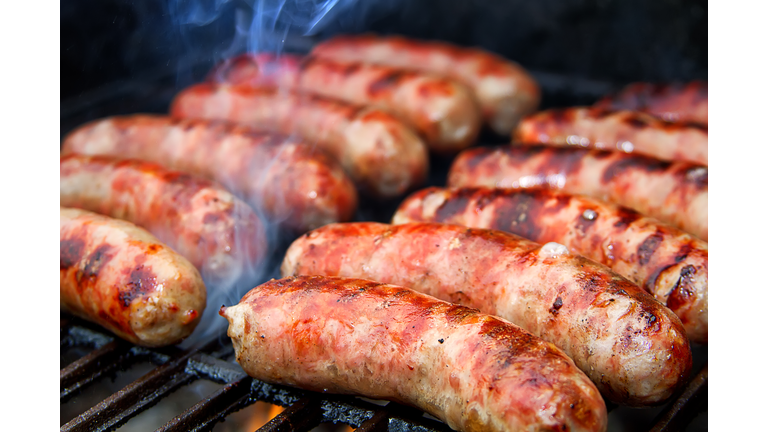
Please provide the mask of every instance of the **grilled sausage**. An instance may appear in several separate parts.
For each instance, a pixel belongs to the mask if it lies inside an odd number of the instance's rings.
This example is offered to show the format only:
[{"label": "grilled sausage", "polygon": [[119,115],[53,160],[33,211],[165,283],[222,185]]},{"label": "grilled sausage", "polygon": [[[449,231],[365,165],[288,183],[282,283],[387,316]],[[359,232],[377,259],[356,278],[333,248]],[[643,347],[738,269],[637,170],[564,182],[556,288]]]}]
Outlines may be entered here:
[{"label": "grilled sausage", "polygon": [[486,313],[502,317],[561,348],[592,380],[605,397],[617,403],[635,406],[645,406],[664,402],[685,381],[691,366],[691,352],[682,323],[673,313],[635,285],[604,266],[577,255],[570,255],[562,245],[551,243],[543,246],[504,232],[433,223],[418,223],[392,226],[378,223],[348,223],[326,225],[299,238],[288,248],[281,269],[283,275],[316,275],[358,277],[405,286],[441,299],[477,308]]},{"label": "grilled sausage", "polygon": [[189,261],[161,243],[147,231],[127,222],[76,209],[60,208],[60,304],[62,309],[106,328],[120,337],[136,344],[153,347],[175,344],[191,334],[201,318],[206,302],[206,289],[199,273]]},{"label": "grilled sausage", "polygon": [[76,153],[140,159],[157,163],[169,168],[201,175],[224,185],[256,209],[262,211],[271,219],[294,231],[301,233],[328,223],[351,220],[357,205],[357,194],[351,181],[337,163],[321,151],[299,141],[268,133],[252,131],[246,128],[222,122],[195,120],[180,120],[158,115],[132,115],[97,120],[78,128],[66,137],[63,144],[62,154]]},{"label": "grilled sausage", "polygon": [[261,380],[295,386],[315,391],[352,394],[395,401],[417,407],[441,419],[454,429],[462,431],[605,431],[607,423],[606,407],[596,388],[561,350],[502,319],[483,314],[476,310],[441,301],[405,288],[366,280],[322,277],[300,277],[273,280],[253,289],[235,306],[221,308],[220,314],[230,322],[228,334],[232,339],[238,362],[249,375]]},{"label": "grilled sausage", "polygon": [[688,232],[706,241],[708,237],[708,168],[704,166],[683,162],[669,162],[638,155],[630,155],[618,152],[570,148],[555,148],[543,146],[527,146],[511,147],[504,146],[496,148],[481,148],[466,150],[455,158],[448,175],[448,187],[473,186],[491,186],[509,188],[523,188],[545,186],[562,190],[568,193],[586,195],[628,207]]},{"label": "grilled sausage", "polygon": [[572,107],[546,110],[526,117],[521,121],[513,136],[513,142],[525,144],[543,143],[556,146],[573,146],[617,150],[629,153],[637,153],[665,160],[676,161],[687,161],[706,165],[708,161],[708,139],[707,126],[691,123],[675,123],[663,121],[645,113],[630,111],[614,111],[592,107]]},{"label": "grilled sausage", "polygon": [[338,62],[310,57],[303,58],[285,54],[279,57],[271,54],[246,55],[221,64],[212,71],[212,79],[233,84],[244,84],[254,86],[275,86],[312,93],[361,105],[369,105],[389,111],[416,129],[423,137],[431,150],[438,153],[455,153],[472,144],[480,131],[480,110],[470,90],[459,82],[436,75],[362,62]]},{"label": "grilled sausage", "polygon": [[60,202],[62,206],[80,208],[131,222],[144,228],[190,261],[199,269],[206,283],[215,286],[241,281],[250,281],[265,255],[267,248],[265,229],[261,221],[249,206],[235,197],[221,186],[211,181],[179,171],[172,171],[150,162],[101,156],[86,156],[73,154],[60,158]]},{"label": "grilled sausage", "polygon": [[315,143],[338,160],[363,191],[385,198],[397,197],[425,180],[428,169],[428,156],[426,146],[417,134],[395,117],[377,108],[357,106],[331,99],[268,88],[258,88],[244,85],[234,86],[205,83],[187,88],[178,94],[171,105],[171,115],[179,117],[218,119],[232,121],[251,127],[274,130],[288,135],[296,133],[308,142]]},{"label": "grilled sausage", "polygon": [[692,81],[687,83],[660,84],[644,83],[633,83],[627,86],[619,92],[601,99],[595,106],[611,109],[619,109],[643,111],[669,121],[693,122],[708,125],[708,81]]},{"label": "grilled sausage", "polygon": [[540,243],[556,242],[565,245],[570,251],[604,264],[644,289],[669,308],[681,319],[689,340],[706,344],[708,337],[708,247],[706,243],[682,231],[629,209],[584,196],[545,189],[524,189],[520,190],[477,187],[450,189],[432,187],[418,192],[403,201],[393,217],[393,223],[426,222],[452,223],[471,227],[504,230]]},{"label": "grilled sausage", "polygon": [[472,90],[481,107],[484,119],[497,133],[508,136],[522,117],[538,109],[541,95],[538,84],[521,66],[516,63],[481,49],[460,47],[443,42],[414,40],[398,36],[389,36],[385,37],[369,34],[352,36],[337,36],[317,45],[312,51],[313,56],[341,61],[362,61],[418,70],[448,76],[465,84]]}]

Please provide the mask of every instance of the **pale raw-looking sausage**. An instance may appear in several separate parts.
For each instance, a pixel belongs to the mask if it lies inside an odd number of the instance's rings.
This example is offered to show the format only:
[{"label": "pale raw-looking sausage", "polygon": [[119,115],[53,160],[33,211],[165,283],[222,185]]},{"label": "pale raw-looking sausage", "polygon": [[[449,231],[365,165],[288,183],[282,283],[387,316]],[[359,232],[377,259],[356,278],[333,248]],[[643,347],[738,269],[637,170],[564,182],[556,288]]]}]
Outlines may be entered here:
[{"label": "pale raw-looking sausage", "polygon": [[206,288],[199,273],[189,261],[164,245],[147,231],[128,222],[77,209],[60,208],[60,303],[61,309],[102,326],[124,339],[139,345],[155,347],[178,343],[192,332],[200,320],[206,304]]},{"label": "pale raw-looking sausage", "polygon": [[392,400],[419,408],[437,417],[458,431],[604,431],[607,426],[606,407],[596,388],[561,350],[502,319],[484,314],[474,309],[448,303],[406,288],[365,280],[314,276],[272,280],[253,289],[235,306],[221,308],[220,312],[230,323],[228,334],[232,339],[238,362],[248,374],[258,379],[323,392],[354,394],[374,398]]},{"label": "pale raw-looking sausage", "polygon": [[708,132],[706,126],[693,123],[676,123],[664,121],[645,113],[623,110],[615,111],[593,107],[571,107],[546,110],[527,116],[521,121],[512,138],[513,142],[519,144],[536,144],[540,143],[555,146],[594,148],[641,154],[669,161],[686,161],[706,165],[708,161]]},{"label": "pale raw-looking sausage", "polygon": [[393,223],[426,222],[452,223],[471,227],[504,230],[542,244],[552,242],[563,244],[571,251],[606,265],[653,295],[680,318],[691,341],[708,343],[708,245],[701,240],[662,222],[642,215],[633,210],[581,195],[573,195],[550,189],[507,189],[482,187],[446,188],[433,187],[416,192],[404,200],[393,217]]},{"label": "pale raw-looking sausage", "polygon": [[434,153],[453,154],[471,145],[479,133],[481,124],[480,110],[470,90],[462,84],[446,77],[410,70],[361,62],[337,62],[332,60],[286,54],[279,56],[264,53],[241,55],[217,66],[211,73],[211,81],[249,85],[257,87],[271,86],[311,93],[360,105],[368,105],[389,111],[418,131]]},{"label": "pale raw-looking sausage", "polygon": [[77,128],[64,139],[62,150],[63,155],[72,153],[140,159],[157,163],[168,168],[198,174],[222,184],[273,221],[299,233],[330,223],[352,220],[357,204],[357,196],[354,186],[337,162],[322,152],[305,143],[276,134],[255,131],[226,122],[175,119],[165,116],[140,114],[136,115],[111,117],[94,121]]},{"label": "pale raw-looking sausage", "polygon": [[360,222],[328,225],[301,236],[288,248],[281,269],[282,275],[316,275],[356,277],[405,286],[441,299],[477,308],[486,313],[504,318],[561,348],[592,380],[605,397],[617,403],[635,406],[644,406],[662,403],[684,384],[691,367],[691,351],[682,324],[675,315],[646,292],[603,265],[570,253],[561,245],[550,243],[544,246],[501,231],[476,229],[437,223],[418,223],[399,225]]},{"label": "pale raw-looking sausage", "polygon": [[250,282],[261,264],[268,248],[265,229],[262,222],[249,206],[218,184],[206,179],[179,171],[172,171],[154,163],[132,159],[120,159],[104,156],[87,156],[72,154],[60,158],[60,202],[62,206],[80,208],[131,222],[145,229],[183,256],[199,269],[205,282],[210,286],[226,285],[239,281]]},{"label": "pale raw-looking sausage", "polygon": [[485,147],[465,150],[454,159],[448,175],[448,187],[479,186],[510,188],[548,187],[562,190],[568,193],[585,195],[631,208],[641,213],[677,227],[706,241],[708,237],[708,170],[706,166],[691,163],[662,161],[654,158],[617,152],[571,148],[532,146],[502,146],[494,148]]},{"label": "pale raw-looking sausage", "polygon": [[687,83],[674,83],[666,84],[637,82],[630,84],[617,93],[603,98],[594,106],[612,109],[619,109],[641,111],[654,115],[668,121],[694,122],[708,125],[708,82],[695,80]]},{"label": "pale raw-looking sausage", "polygon": [[465,84],[472,90],[482,110],[483,117],[496,133],[508,136],[522,117],[536,110],[540,102],[541,94],[537,82],[519,64],[481,49],[456,46],[445,42],[416,40],[399,36],[380,36],[369,34],[365,35],[347,35],[337,36],[316,45],[311,54],[318,57],[344,61],[362,61],[413,69],[448,76]]},{"label": "pale raw-looking sausage", "polygon": [[178,117],[215,119],[231,121],[250,127],[277,131],[286,135],[297,134],[306,142],[315,144],[339,161],[361,190],[382,198],[396,197],[424,181],[427,175],[429,163],[426,145],[413,130],[391,114],[378,108],[354,105],[333,99],[269,87],[258,87],[209,83],[202,83],[183,90],[175,97],[170,109],[171,115]]}]

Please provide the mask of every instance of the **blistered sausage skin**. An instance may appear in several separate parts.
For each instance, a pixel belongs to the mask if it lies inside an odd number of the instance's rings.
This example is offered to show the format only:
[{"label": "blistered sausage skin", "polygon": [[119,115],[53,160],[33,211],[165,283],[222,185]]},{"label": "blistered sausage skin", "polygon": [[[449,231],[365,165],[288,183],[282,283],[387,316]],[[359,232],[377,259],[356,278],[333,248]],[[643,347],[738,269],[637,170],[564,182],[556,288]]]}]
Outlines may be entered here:
[{"label": "blistered sausage skin", "polygon": [[534,144],[541,143],[557,146],[568,146],[616,150],[628,153],[636,153],[671,161],[685,161],[706,165],[708,161],[708,134],[707,127],[699,124],[666,122],[644,113],[624,110],[616,111],[593,107],[570,107],[546,110],[525,117],[520,123],[513,136],[513,142],[523,144]]},{"label": "blistered sausage skin", "polygon": [[473,92],[480,105],[484,119],[498,134],[509,135],[522,116],[529,114],[538,108],[541,96],[538,84],[521,66],[514,62],[480,49],[455,46],[446,42],[414,40],[398,36],[367,35],[343,35],[334,37],[315,46],[311,53],[313,56],[341,61],[362,61],[418,70],[448,76],[467,85]]},{"label": "blistered sausage skin", "polygon": [[202,83],[183,90],[177,95],[171,105],[171,115],[177,117],[216,119],[232,121],[254,128],[274,130],[287,135],[298,134],[307,142],[314,143],[336,158],[363,191],[385,198],[397,197],[425,180],[428,170],[428,155],[426,146],[416,133],[394,116],[377,108],[358,106],[322,97],[271,88],[207,83]]},{"label": "blistered sausage skin", "polygon": [[350,394],[392,400],[417,407],[433,415],[458,431],[605,431],[607,424],[606,407],[596,388],[561,350],[502,319],[483,314],[476,310],[442,301],[406,288],[366,280],[315,276],[272,280],[253,289],[235,306],[221,308],[220,314],[229,320],[228,336],[232,339],[238,362],[249,375],[261,380],[295,386],[315,391]]},{"label": "blistered sausage skin", "polygon": [[450,223],[477,228],[504,230],[542,244],[552,242],[563,244],[573,253],[579,254],[605,265],[644,289],[673,311],[681,320],[691,341],[708,343],[708,245],[701,240],[662,222],[642,215],[633,210],[581,195],[572,195],[549,189],[503,189],[480,187],[470,187],[449,189],[433,187],[416,192],[403,201],[393,217],[393,223],[426,222]]},{"label": "blistered sausage skin", "polygon": [[199,273],[189,261],[175,252],[145,230],[130,223],[78,209],[60,208],[60,308],[102,326],[124,339],[139,345],[154,347],[175,344],[191,334],[202,316],[206,303],[206,288]]},{"label": "blistered sausage skin", "polygon": [[608,151],[540,146],[502,146],[495,148],[469,149],[456,156],[449,171],[448,187],[481,186],[510,188],[549,187],[573,194],[582,194],[631,208],[646,215],[663,221],[707,241],[708,235],[708,170],[706,166],[683,162],[669,162],[643,156]]},{"label": "blistered sausage skin", "polygon": [[596,106],[611,109],[618,109],[643,111],[668,121],[693,122],[708,125],[708,81],[692,81],[687,83],[676,83],[666,84],[637,82],[630,84],[615,94],[607,96],[594,105]]},{"label": "blistered sausage skin", "polygon": [[132,159],[120,159],[104,156],[88,156],[72,154],[60,158],[60,202],[62,206],[80,208],[131,222],[147,230],[171,248],[192,262],[200,271],[206,284],[213,286],[241,280],[249,281],[265,256],[267,245],[266,233],[262,222],[249,206],[216,183],[203,178],[179,171],[172,171],[154,163]]},{"label": "blistered sausage skin", "polygon": [[141,114],[105,118],[88,123],[71,132],[64,140],[62,154],[74,153],[139,159],[154,162],[169,168],[197,174],[222,184],[272,220],[290,229],[301,233],[328,223],[346,221],[352,218],[357,205],[357,195],[353,184],[338,164],[324,153],[300,141],[269,133],[252,131],[247,128],[223,122],[171,118],[166,116]]},{"label": "blistered sausage skin", "polygon": [[288,249],[281,267],[282,275],[319,275],[363,278],[405,286],[438,298],[476,308],[486,313],[499,316],[556,345],[572,358],[577,366],[589,376],[605,397],[617,403],[634,406],[647,406],[663,402],[685,381],[691,366],[691,352],[682,323],[672,312],[635,285],[604,266],[577,255],[571,255],[560,245],[551,243],[544,246],[501,231],[474,229],[453,225],[430,223],[395,225],[363,222],[327,225],[298,238]]},{"label": "blistered sausage skin", "polygon": [[263,53],[258,55],[247,54],[233,59],[220,65],[212,71],[211,76],[214,81],[255,86],[273,86],[315,94],[359,105],[368,105],[389,111],[418,131],[433,152],[451,154],[472,145],[479,132],[481,123],[480,110],[470,90],[461,83],[441,76],[387,66],[361,62],[336,62],[331,60],[285,54],[279,56]]}]

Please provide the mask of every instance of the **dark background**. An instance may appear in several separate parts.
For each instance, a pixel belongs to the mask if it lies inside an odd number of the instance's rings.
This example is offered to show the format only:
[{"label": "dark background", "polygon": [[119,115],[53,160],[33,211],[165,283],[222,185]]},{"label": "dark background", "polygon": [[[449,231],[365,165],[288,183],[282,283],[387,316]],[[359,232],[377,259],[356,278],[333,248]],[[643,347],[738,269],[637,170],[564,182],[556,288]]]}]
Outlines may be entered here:
[{"label": "dark background", "polygon": [[[387,0],[369,1],[341,0],[313,27],[310,19],[321,15],[321,0],[291,0],[277,12],[274,0],[203,0],[187,1],[71,0],[61,3],[61,101],[67,100],[104,85],[154,74],[177,74],[178,88],[196,79],[183,73],[190,63],[215,62],[246,49],[284,49],[288,51],[305,51],[316,41],[338,33],[380,32],[451,41],[463,45],[478,45],[514,60],[531,70],[613,83],[617,85],[632,81],[659,81],[707,79],[707,2],[683,0],[646,1],[634,0],[418,0]],[[279,36],[268,41],[267,34]],[[250,31],[258,27],[263,33]],[[284,46],[281,36],[287,36]]]}]

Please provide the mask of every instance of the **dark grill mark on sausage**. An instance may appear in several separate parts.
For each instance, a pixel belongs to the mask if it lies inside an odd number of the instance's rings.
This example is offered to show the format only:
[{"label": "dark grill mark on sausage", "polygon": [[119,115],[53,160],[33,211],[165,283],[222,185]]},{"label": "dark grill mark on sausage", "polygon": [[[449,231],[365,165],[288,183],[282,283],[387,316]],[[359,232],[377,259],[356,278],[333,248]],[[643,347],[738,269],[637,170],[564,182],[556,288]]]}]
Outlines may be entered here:
[{"label": "dark grill mark on sausage", "polygon": [[639,264],[644,265],[648,263],[655,252],[663,240],[663,234],[657,230],[654,234],[648,236],[638,248],[637,252]]},{"label": "dark grill mark on sausage", "polygon": [[[589,110],[588,115],[590,117],[594,119],[599,119],[607,117],[608,117],[616,112],[614,110],[596,107]],[[575,113],[575,110],[571,110],[574,111]]]},{"label": "dark grill mark on sausage", "polygon": [[[555,148],[543,146],[518,146],[513,148],[511,154],[513,159],[522,163],[528,158],[537,154],[542,154],[544,158],[544,162],[542,163],[540,172],[546,175],[561,173],[566,175],[579,170],[583,159],[589,151],[585,149],[567,148]],[[537,147],[537,149],[527,149],[524,151],[518,151],[522,147]]]},{"label": "dark grill mark on sausage", "polygon": [[667,306],[674,311],[689,303],[694,295],[694,288],[692,287],[693,277],[696,273],[696,268],[692,265],[687,265],[681,269],[680,276],[675,284],[672,291],[669,296],[667,302]]},{"label": "dark grill mark on sausage", "polygon": [[625,229],[632,223],[640,218],[641,216],[638,212],[622,207],[617,212],[618,220],[614,223],[614,227],[621,229]]},{"label": "dark grill mark on sausage", "polygon": [[550,313],[556,316],[558,315],[559,311],[563,304],[562,300],[560,296],[558,296],[549,310]]},{"label": "dark grill mark on sausage", "polygon": [[114,247],[108,244],[103,244],[99,246],[86,258],[82,272],[82,277],[90,281],[94,281],[97,276],[98,277],[101,270],[115,255]]},{"label": "dark grill mark on sausage", "polygon": [[523,192],[511,195],[504,200],[497,201],[495,216],[491,226],[497,229],[508,231],[520,236],[530,239],[537,239],[541,234],[541,228],[537,221],[539,215],[544,212],[542,203],[527,193]]},{"label": "dark grill mark on sausage", "polygon": [[686,259],[690,253],[694,250],[694,246],[690,242],[686,242],[686,243],[682,245],[678,251],[675,256],[675,263],[678,263]]},{"label": "dark grill mark on sausage", "polygon": [[670,167],[671,162],[654,159],[637,155],[625,156],[610,164],[605,170],[601,179],[603,183],[609,183],[614,180],[615,177],[620,176],[625,172],[632,169],[642,170],[648,172],[658,172],[666,170]]},{"label": "dark grill mark on sausage", "polygon": [[148,268],[142,265],[134,267],[130,272],[126,286],[120,289],[118,293],[118,302],[124,307],[128,308],[135,298],[143,297],[148,293],[156,289],[156,275]]},{"label": "dark grill mark on sausage", "polygon": [[641,129],[649,126],[649,123],[645,119],[640,117],[636,115],[632,115],[624,118],[623,121],[628,125],[634,128]]},{"label": "dark grill mark on sausage", "polygon": [[368,90],[371,95],[376,95],[381,92],[389,90],[395,85],[403,78],[410,74],[407,71],[394,69],[389,71],[384,74],[377,80],[371,83]]},{"label": "dark grill mark on sausage", "polygon": [[[549,117],[552,122],[559,124],[568,124],[573,122],[574,117],[575,113],[574,110],[565,108],[560,108],[556,109],[552,109],[549,113]],[[546,123],[546,118],[541,119]]]},{"label": "dark grill mark on sausage", "polygon": [[435,215],[438,222],[444,222],[449,221],[454,217],[463,213],[466,209],[475,191],[470,189],[459,189],[452,194],[436,211]]},{"label": "dark grill mark on sausage", "polygon": [[[576,218],[574,225],[577,230],[583,234],[586,234],[592,227],[595,222],[599,219],[600,215],[599,213],[590,207],[584,207],[580,209],[580,213]],[[584,216],[587,211],[594,211],[594,217],[591,219],[585,218]]]},{"label": "dark grill mark on sausage", "polygon": [[83,253],[84,245],[84,241],[77,238],[71,238],[69,239],[60,240],[60,270],[66,270],[79,262]]}]

